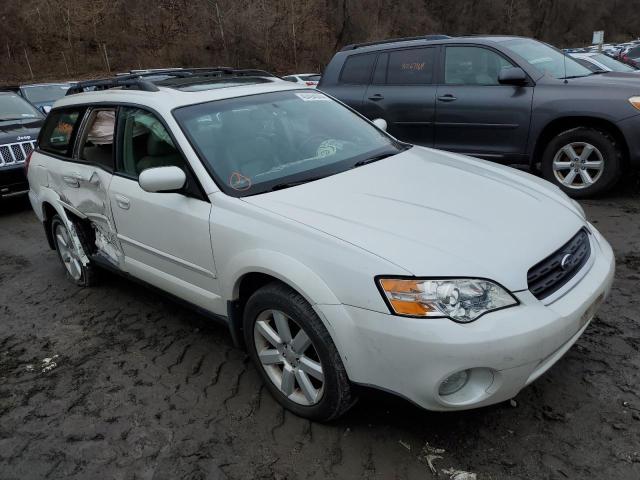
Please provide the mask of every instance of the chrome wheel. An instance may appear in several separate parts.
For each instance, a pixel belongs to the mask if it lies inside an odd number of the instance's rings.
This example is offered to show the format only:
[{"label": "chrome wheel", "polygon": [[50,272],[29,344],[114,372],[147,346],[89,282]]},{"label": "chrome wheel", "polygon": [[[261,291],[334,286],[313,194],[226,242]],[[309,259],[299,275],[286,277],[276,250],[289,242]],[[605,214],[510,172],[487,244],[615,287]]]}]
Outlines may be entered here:
[{"label": "chrome wheel", "polygon": [[254,340],[257,354],[263,369],[273,384],[290,400],[298,404],[308,406],[317,404],[321,399],[324,389],[324,377],[323,368],[316,350],[309,336],[295,321],[279,310],[266,310],[259,314],[254,326]]},{"label": "chrome wheel", "polygon": [[553,160],[553,172],[555,177],[559,183],[568,188],[575,189],[581,189],[589,187],[598,181],[604,170],[604,159],[599,149],[593,145],[585,142],[573,142],[561,148],[556,154]]},{"label": "chrome wheel", "polygon": [[80,261],[69,235],[68,230],[62,224],[58,223],[55,228],[54,235],[58,251],[67,271],[72,278],[77,281],[82,277],[82,269]]}]

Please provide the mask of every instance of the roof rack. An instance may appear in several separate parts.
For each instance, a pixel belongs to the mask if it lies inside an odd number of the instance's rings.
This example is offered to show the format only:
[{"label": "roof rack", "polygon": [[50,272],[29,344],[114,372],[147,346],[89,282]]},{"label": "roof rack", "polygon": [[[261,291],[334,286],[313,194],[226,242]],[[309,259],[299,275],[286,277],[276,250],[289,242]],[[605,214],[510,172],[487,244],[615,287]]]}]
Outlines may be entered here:
[{"label": "roof rack", "polygon": [[379,41],[367,42],[363,43],[351,44],[345,46],[339,51],[345,51],[352,50],[369,46],[400,42],[406,41],[425,40],[429,41],[440,40],[448,39],[453,37],[442,34],[429,34],[431,35],[426,35],[410,37],[406,37],[389,39]]},{"label": "roof rack", "polygon": [[[183,78],[209,76],[214,76],[218,77],[226,75],[235,76],[263,76],[274,77],[276,76],[266,71],[254,69],[236,69],[229,67],[202,67],[200,68],[170,69],[158,69],[135,73],[115,76],[111,78],[83,81],[72,87],[67,91],[67,95],[71,95],[84,92],[86,89],[99,90],[104,90],[115,88],[135,89],[143,91],[154,92],[160,91],[154,82],[165,80],[172,77]],[[164,77],[162,78],[145,78],[147,77]]]}]

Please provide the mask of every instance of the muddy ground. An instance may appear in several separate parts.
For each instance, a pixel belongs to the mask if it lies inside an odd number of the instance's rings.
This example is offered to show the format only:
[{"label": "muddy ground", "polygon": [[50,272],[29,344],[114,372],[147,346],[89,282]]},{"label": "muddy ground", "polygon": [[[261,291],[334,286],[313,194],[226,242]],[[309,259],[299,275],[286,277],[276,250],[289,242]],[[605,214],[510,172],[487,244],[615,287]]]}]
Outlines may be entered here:
[{"label": "muddy ground", "polygon": [[[269,395],[245,355],[233,347],[227,331],[147,288],[110,274],[104,275],[98,288],[80,289],[66,281],[55,252],[48,250],[41,227],[25,200],[0,204],[0,461],[0,479],[62,478],[103,479],[327,479],[348,478],[413,479],[450,478],[456,469],[477,474],[477,479],[640,479],[640,182],[637,177],[626,181],[614,195],[583,203],[590,217],[615,248],[618,264],[614,291],[582,338],[557,365],[509,403],[463,413],[429,413],[399,399],[373,391],[361,391],[361,402],[342,419],[327,425],[311,423],[284,411]],[[426,454],[440,456],[433,461],[435,475],[426,465]]]}]

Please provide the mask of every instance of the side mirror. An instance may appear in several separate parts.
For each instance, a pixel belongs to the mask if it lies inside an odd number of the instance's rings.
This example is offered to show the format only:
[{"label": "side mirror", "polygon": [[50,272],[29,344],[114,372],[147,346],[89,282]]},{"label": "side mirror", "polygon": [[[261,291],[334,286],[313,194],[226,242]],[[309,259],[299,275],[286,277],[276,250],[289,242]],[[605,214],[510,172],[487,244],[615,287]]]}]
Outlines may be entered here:
[{"label": "side mirror", "polygon": [[386,131],[388,126],[387,122],[383,119],[382,118],[378,118],[373,120],[373,124],[377,126],[380,129],[384,131]]},{"label": "side mirror", "polygon": [[185,172],[181,169],[175,166],[169,166],[165,167],[159,167],[146,169],[140,173],[138,180],[140,187],[147,192],[172,192],[180,190],[184,187],[186,180]]},{"label": "side mirror", "polygon": [[50,105],[46,105],[42,107],[42,110],[45,115],[48,115],[52,108]]},{"label": "side mirror", "polygon": [[498,80],[500,84],[505,85],[521,86],[525,85],[528,81],[526,73],[521,68],[515,67],[505,68],[501,70],[499,75]]}]

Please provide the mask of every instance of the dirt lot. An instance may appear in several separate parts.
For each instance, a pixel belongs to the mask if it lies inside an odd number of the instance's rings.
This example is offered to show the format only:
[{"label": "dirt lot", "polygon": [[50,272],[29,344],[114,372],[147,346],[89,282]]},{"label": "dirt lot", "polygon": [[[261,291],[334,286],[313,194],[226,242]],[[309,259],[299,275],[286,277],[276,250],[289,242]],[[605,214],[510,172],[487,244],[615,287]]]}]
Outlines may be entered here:
[{"label": "dirt lot", "polygon": [[[581,340],[551,371],[518,395],[515,402],[463,413],[443,414],[423,411],[404,401],[372,391],[363,391],[358,405],[345,418],[328,425],[311,423],[284,412],[268,394],[254,369],[242,352],[234,349],[227,331],[150,290],[113,275],[105,275],[98,287],[82,290],[67,282],[55,253],[47,248],[43,232],[26,201],[14,201],[0,206],[0,459],[0,479],[61,478],[228,479],[361,478],[451,478],[457,469],[476,473],[478,479],[640,479],[640,180],[630,179],[613,196],[584,203],[588,215],[614,246],[618,261],[617,279],[611,296]],[[431,454],[437,473],[431,473],[426,461]]]}]

